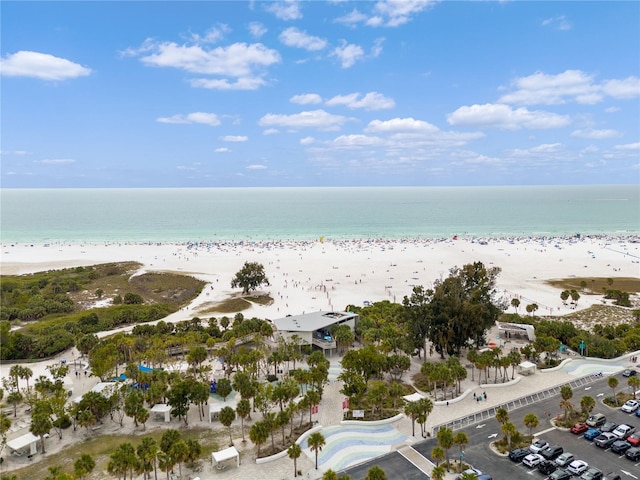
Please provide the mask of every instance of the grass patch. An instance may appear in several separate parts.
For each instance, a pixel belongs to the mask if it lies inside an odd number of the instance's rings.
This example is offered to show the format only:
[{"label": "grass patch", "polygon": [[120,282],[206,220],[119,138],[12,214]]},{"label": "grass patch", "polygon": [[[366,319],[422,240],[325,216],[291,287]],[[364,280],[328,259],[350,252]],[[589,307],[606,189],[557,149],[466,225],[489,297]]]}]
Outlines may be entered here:
[{"label": "grass patch", "polygon": [[273,302],[273,298],[267,295],[263,295],[259,296],[252,296],[242,297],[234,296],[217,303],[210,302],[205,304],[198,309],[198,314],[228,314],[241,312],[250,308],[253,304],[266,305],[271,305]]},{"label": "grass patch", "polygon": [[[96,464],[93,472],[85,478],[92,480],[104,479],[111,453],[122,443],[129,442],[136,448],[140,444],[142,436],[149,436],[154,438],[158,444],[165,430],[159,428],[154,430],[140,431],[135,435],[102,435],[82,441],[53,454],[46,453],[44,459],[38,462],[22,468],[2,473],[9,475],[14,475],[20,480],[44,479],[49,475],[49,467],[56,466],[61,466],[66,473],[73,473],[73,463],[83,454],[88,454],[92,456]],[[198,427],[190,427],[186,429],[179,429],[183,439],[197,439],[202,447],[201,462],[206,462],[210,457],[212,452],[228,445],[228,436],[227,429],[216,431],[210,429]],[[165,473],[158,471],[158,478],[166,477]],[[75,434],[77,436],[85,436],[79,429]],[[73,435],[75,433],[69,431],[65,435]]]},{"label": "grass patch", "polygon": [[[585,309],[576,311],[561,317],[561,320],[571,322],[584,328],[590,330],[595,324],[608,325],[617,325],[625,323],[633,325],[636,323],[633,317],[632,310],[627,308],[609,305],[593,305]],[[551,316],[549,319],[553,319]]]},{"label": "grass patch", "polygon": [[[628,277],[611,277],[613,282],[610,286],[607,282],[608,278],[598,277],[569,277],[571,278],[555,279],[547,281],[547,283],[561,290],[570,290],[575,289],[582,295],[603,295],[603,289],[614,289],[634,293],[640,292],[640,278]],[[582,287],[583,281],[586,286]]]}]

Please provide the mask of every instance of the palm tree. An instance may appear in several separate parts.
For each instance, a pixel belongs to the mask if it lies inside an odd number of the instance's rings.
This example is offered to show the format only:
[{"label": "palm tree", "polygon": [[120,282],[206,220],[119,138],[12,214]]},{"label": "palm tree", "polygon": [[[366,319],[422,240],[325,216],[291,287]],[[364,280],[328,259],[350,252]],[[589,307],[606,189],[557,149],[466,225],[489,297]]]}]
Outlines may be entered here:
[{"label": "palm tree", "polygon": [[503,424],[509,421],[509,416],[508,412],[505,408],[501,407],[496,412],[495,417],[497,421],[501,424]]},{"label": "palm tree", "polygon": [[617,405],[619,404],[618,399],[616,395],[616,389],[619,383],[617,378],[612,376],[608,378],[608,386],[612,389],[613,393],[613,396]]},{"label": "palm tree", "polygon": [[501,430],[504,435],[507,442],[509,448],[511,448],[511,445],[513,436],[517,434],[517,430],[515,426],[512,422],[506,422],[501,426]]},{"label": "palm tree", "polygon": [[595,406],[596,403],[595,400],[592,396],[586,395],[584,396],[583,396],[580,402],[581,408],[583,412],[588,416]]},{"label": "palm tree", "polygon": [[75,478],[79,479],[83,478],[95,468],[95,462],[91,456],[92,455],[86,454],[82,454],[80,458],[78,458],[74,464],[74,474]]},{"label": "palm tree", "polygon": [[302,452],[302,450],[299,444],[295,443],[293,443],[288,449],[287,451],[288,455],[294,462],[294,478],[297,477],[297,460],[300,456]]},{"label": "palm tree", "polygon": [[405,415],[411,418],[412,424],[412,436],[415,436],[415,421],[419,414],[419,410],[418,407],[417,402],[409,402],[405,405],[404,412]]},{"label": "palm tree", "polygon": [[307,442],[310,448],[315,454],[315,469],[318,470],[318,454],[322,449],[325,444],[325,437],[319,432],[313,432],[308,438]]},{"label": "palm tree", "polygon": [[573,405],[570,401],[569,399],[565,399],[563,398],[560,402],[559,406],[565,411],[564,416],[564,421],[566,422],[568,415],[569,411],[573,410]]},{"label": "palm tree", "polygon": [[473,349],[474,350],[470,350],[467,354],[467,359],[470,363],[472,368],[472,381],[475,381],[474,374],[475,370],[475,366],[479,358],[479,354],[477,350]]},{"label": "palm tree", "polygon": [[219,413],[219,419],[222,424],[228,428],[230,437],[230,445],[234,444],[233,443],[232,432],[231,426],[236,416],[235,410],[231,407],[227,406],[223,407]]},{"label": "palm tree", "polygon": [[260,457],[260,449],[261,445],[265,443],[269,436],[269,429],[267,424],[263,421],[257,421],[250,429],[249,436],[252,442],[258,447],[257,456]]},{"label": "palm tree", "polygon": [[630,376],[628,380],[628,384],[631,388],[633,392],[633,397],[635,400],[636,396],[636,391],[638,387],[639,385],[640,387],[640,379],[636,376]]},{"label": "palm tree", "polygon": [[538,426],[539,425],[539,421],[538,416],[533,413],[529,413],[527,414],[526,414],[523,420],[524,425],[529,429],[529,435],[532,435],[532,430]]},{"label": "palm tree", "polygon": [[436,461],[436,465],[440,465],[440,464],[445,458],[445,453],[441,446],[434,446],[431,452],[431,457]]},{"label": "palm tree", "polygon": [[377,465],[373,465],[367,472],[367,474],[364,480],[387,480],[387,477],[385,471]]},{"label": "palm tree", "polygon": [[520,300],[517,298],[513,298],[511,301],[511,306],[513,306],[515,310],[516,314],[517,314],[519,306],[520,306]]},{"label": "palm tree", "polygon": [[325,471],[322,477],[322,480],[339,480],[338,477],[337,473],[331,469],[327,469],[329,470]]},{"label": "palm tree", "polygon": [[421,425],[421,430],[424,435],[424,427],[426,422],[429,415],[433,409],[433,405],[432,401],[428,398],[422,398],[416,402],[417,406],[416,407],[418,411],[419,417],[419,421]]},{"label": "palm tree", "polygon": [[137,446],[136,452],[141,464],[145,480],[147,477],[147,473],[153,470],[155,475],[156,480],[157,480],[157,459],[159,452],[159,448],[157,443],[153,437],[147,436],[141,438],[141,444]]},{"label": "palm tree", "polygon": [[171,446],[168,453],[174,463],[177,463],[179,467],[179,475],[182,479],[182,473],[181,469],[182,463],[186,461],[189,455],[189,448],[184,440],[179,440]]},{"label": "palm tree", "polygon": [[469,444],[469,439],[466,433],[459,431],[454,435],[453,444],[459,446],[459,459],[462,467],[462,459],[464,447]]},{"label": "palm tree", "polygon": [[446,473],[446,469],[442,466],[437,466],[435,467],[434,467],[431,474],[431,478],[434,480],[444,480]]},{"label": "palm tree", "polygon": [[446,459],[447,469],[448,470],[450,466],[449,461],[449,451],[452,447],[454,438],[453,433],[451,429],[444,427],[446,428],[440,428],[437,433],[437,438],[439,446],[444,450]]},{"label": "palm tree", "polygon": [[244,424],[244,419],[250,415],[251,407],[250,403],[248,399],[242,398],[238,403],[236,407],[236,413],[241,420],[242,442],[245,443],[246,441],[245,437]]}]

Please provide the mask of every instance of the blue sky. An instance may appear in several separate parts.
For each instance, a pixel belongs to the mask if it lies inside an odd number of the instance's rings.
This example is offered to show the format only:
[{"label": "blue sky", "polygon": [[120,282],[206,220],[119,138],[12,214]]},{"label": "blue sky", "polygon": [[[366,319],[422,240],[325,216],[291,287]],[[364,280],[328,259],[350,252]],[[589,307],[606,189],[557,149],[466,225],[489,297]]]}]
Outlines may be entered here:
[{"label": "blue sky", "polygon": [[166,2],[1,2],[1,184],[3,188],[62,187],[170,187],[605,184],[640,183],[640,2],[443,2],[407,0],[400,1]]}]

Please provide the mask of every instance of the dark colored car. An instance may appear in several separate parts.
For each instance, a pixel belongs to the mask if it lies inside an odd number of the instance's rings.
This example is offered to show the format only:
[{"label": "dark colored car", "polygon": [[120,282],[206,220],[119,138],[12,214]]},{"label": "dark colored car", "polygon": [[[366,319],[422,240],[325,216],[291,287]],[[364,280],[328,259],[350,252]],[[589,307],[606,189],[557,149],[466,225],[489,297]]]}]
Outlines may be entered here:
[{"label": "dark colored car", "polygon": [[565,451],[561,445],[551,445],[540,451],[540,455],[542,455],[545,460],[554,460]]},{"label": "dark colored car", "polygon": [[640,447],[633,447],[625,451],[625,457],[630,460],[634,461],[634,462],[640,459]]},{"label": "dark colored car", "polygon": [[618,424],[608,421],[609,422],[605,422],[600,428],[601,432],[610,432],[616,429],[618,425]]},{"label": "dark colored car", "polygon": [[602,480],[603,474],[599,469],[595,468],[591,467],[593,468],[590,468],[586,471],[580,476],[580,480]]},{"label": "dark colored car", "polygon": [[595,428],[591,428],[585,432],[583,436],[586,439],[591,441],[603,433],[601,430]]},{"label": "dark colored car", "polygon": [[626,451],[632,447],[627,441],[621,440],[619,440],[614,442],[611,446],[611,450],[615,453],[621,454],[626,452]]},{"label": "dark colored car", "polygon": [[625,377],[629,377],[637,375],[637,371],[633,369],[625,369],[622,374]]},{"label": "dark colored car", "polygon": [[622,480],[620,475],[619,475],[615,473],[609,473],[605,477],[604,476],[602,480]]},{"label": "dark colored car", "polygon": [[570,480],[573,476],[565,470],[561,468],[559,468],[550,475],[548,476],[546,480]]},{"label": "dark colored car", "polygon": [[517,462],[521,462],[525,457],[531,453],[529,449],[527,448],[518,448],[509,452],[509,457],[512,461]]},{"label": "dark colored car", "polygon": [[545,460],[538,464],[538,470],[543,474],[548,475],[552,473],[558,468],[554,461],[549,460]]}]

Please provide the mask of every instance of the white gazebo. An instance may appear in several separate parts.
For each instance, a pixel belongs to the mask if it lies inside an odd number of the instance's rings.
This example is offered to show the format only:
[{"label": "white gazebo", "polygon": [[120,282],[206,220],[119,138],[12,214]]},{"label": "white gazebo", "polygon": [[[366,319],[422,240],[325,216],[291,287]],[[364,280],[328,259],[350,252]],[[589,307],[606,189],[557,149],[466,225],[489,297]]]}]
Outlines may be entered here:
[{"label": "white gazebo", "polygon": [[6,443],[7,447],[15,453],[21,455],[24,448],[29,447],[30,451],[30,455],[35,455],[37,452],[37,442],[41,439],[33,434],[34,433],[29,432]]},{"label": "white gazebo", "polygon": [[220,463],[235,457],[238,468],[240,463],[239,457],[239,453],[234,446],[232,446],[217,452],[212,452],[212,463],[216,468],[220,469],[224,468]]},{"label": "white gazebo", "polygon": [[414,394],[402,396],[404,397],[402,398],[408,402],[415,402],[420,400],[424,398],[420,393],[416,392]]},{"label": "white gazebo", "polygon": [[153,413],[159,414],[163,414],[164,416],[164,421],[167,423],[171,422],[170,421],[170,416],[172,409],[173,408],[169,405],[165,404],[156,404],[149,410]]},{"label": "white gazebo", "polygon": [[528,361],[522,361],[518,366],[518,373],[525,375],[535,374],[536,368],[536,364],[533,363]]}]

